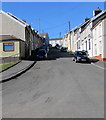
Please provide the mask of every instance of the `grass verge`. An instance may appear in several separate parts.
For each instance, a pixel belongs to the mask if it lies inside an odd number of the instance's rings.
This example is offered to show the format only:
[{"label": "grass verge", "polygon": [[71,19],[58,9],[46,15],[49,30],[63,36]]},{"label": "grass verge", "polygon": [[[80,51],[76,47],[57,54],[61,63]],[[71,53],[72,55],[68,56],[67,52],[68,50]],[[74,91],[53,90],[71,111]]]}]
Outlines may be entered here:
[{"label": "grass verge", "polygon": [[19,62],[11,62],[7,63],[4,63],[0,64],[0,72],[1,72],[9,68],[18,63]]}]

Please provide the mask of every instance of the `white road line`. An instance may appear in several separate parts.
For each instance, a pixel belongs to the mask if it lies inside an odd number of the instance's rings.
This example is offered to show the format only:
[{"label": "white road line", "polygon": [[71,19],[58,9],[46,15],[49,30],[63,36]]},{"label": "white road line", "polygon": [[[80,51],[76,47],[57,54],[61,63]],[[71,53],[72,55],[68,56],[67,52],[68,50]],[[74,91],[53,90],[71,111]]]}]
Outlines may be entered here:
[{"label": "white road line", "polygon": [[104,70],[106,68],[104,68],[93,63],[90,63],[93,65],[99,68]]}]

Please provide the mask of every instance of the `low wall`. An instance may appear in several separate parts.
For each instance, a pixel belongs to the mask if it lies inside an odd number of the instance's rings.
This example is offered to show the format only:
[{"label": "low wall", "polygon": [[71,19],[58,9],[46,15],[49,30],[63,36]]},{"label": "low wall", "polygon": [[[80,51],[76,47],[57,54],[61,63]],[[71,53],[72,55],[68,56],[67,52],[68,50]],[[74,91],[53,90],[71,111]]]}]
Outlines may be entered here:
[{"label": "low wall", "polygon": [[102,55],[101,54],[97,56],[96,56],[91,57],[97,59],[101,61],[106,61],[106,58],[102,58]]}]

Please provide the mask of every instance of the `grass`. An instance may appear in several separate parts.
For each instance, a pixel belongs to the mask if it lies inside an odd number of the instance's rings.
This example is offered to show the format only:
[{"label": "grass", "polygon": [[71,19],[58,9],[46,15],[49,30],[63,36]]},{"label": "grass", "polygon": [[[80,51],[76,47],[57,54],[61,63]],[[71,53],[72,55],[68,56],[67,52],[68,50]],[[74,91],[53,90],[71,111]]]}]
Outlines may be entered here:
[{"label": "grass", "polygon": [[0,64],[0,72],[4,71],[5,70],[18,63],[19,62],[11,62],[7,63],[4,63]]}]

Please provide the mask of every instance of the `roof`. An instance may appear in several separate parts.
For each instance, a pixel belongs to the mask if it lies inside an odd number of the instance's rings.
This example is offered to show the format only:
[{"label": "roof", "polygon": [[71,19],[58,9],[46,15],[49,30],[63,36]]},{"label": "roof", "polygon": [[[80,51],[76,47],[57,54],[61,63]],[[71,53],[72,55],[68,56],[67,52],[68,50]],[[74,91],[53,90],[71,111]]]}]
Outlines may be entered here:
[{"label": "roof", "polygon": [[8,12],[6,13],[21,23],[25,25],[29,26],[25,21],[20,19],[14,15]]},{"label": "roof", "polygon": [[47,33],[39,33],[39,35],[43,37],[43,36],[47,36],[49,34]]},{"label": "roof", "polygon": [[105,10],[99,13],[98,15],[94,16],[85,22],[81,24],[78,26],[77,26],[70,31],[70,32],[74,31],[74,32],[79,28],[83,29],[80,31],[82,32],[84,30],[87,25],[89,25],[90,22],[92,22],[101,17],[101,16],[106,14],[106,8]]},{"label": "roof", "polygon": [[91,18],[91,21],[93,21],[102,15],[106,13],[106,8],[105,10],[101,12],[97,15]]},{"label": "roof", "polygon": [[[24,27],[26,27],[26,24],[24,24],[21,22],[19,22],[23,20],[19,20],[19,18],[15,19],[16,17],[15,16],[13,17],[11,13],[11,15],[1,10],[0,9],[0,14],[3,14],[16,22]],[[23,21],[23,22],[24,22],[25,21]]]},{"label": "roof", "polygon": [[0,41],[4,41],[11,40],[19,40],[17,41],[21,40],[21,39],[14,37],[16,36],[10,35],[0,35]]}]

